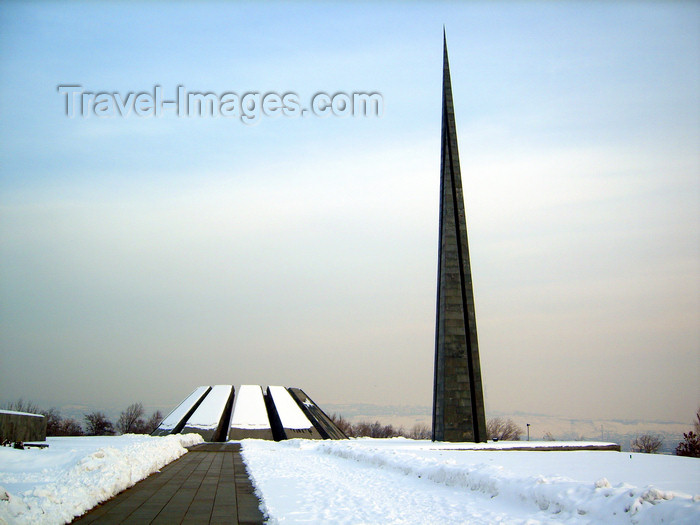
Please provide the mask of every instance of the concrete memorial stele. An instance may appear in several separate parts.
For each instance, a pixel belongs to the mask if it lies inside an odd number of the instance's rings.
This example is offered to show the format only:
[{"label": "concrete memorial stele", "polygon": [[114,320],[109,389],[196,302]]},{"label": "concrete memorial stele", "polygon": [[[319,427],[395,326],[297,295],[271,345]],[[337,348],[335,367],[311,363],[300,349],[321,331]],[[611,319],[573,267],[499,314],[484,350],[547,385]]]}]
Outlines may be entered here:
[{"label": "concrete memorial stele", "polygon": [[482,382],[481,377],[475,313],[465,213],[447,49],[446,38],[444,43],[440,196],[440,210],[435,368],[433,404],[433,440],[483,442],[487,440]]}]

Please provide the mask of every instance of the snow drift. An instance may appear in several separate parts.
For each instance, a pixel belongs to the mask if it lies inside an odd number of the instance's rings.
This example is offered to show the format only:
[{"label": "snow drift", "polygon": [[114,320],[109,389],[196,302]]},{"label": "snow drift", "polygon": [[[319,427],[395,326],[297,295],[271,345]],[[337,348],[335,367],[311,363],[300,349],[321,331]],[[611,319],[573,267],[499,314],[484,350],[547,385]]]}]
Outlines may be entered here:
[{"label": "snow drift", "polygon": [[194,434],[155,437],[140,435],[127,435],[112,437],[48,438],[49,449],[18,450],[4,447],[0,448],[0,524],[63,524],[131,486],[186,453],[185,447],[202,442],[201,436]]},{"label": "snow drift", "polygon": [[[675,471],[680,485],[695,487],[700,462],[691,458],[620,454],[616,452],[539,452],[459,450],[452,445],[399,439],[384,440],[359,439],[319,442],[296,440],[283,443],[243,442],[243,456],[272,523],[299,523],[305,521],[331,523],[397,522],[404,523],[598,523],[613,524],[700,523],[700,497],[651,485],[640,487],[621,480],[627,475],[637,479],[660,479]],[[628,470],[629,461],[635,464],[636,471]],[[592,473],[599,477],[585,480]],[[541,474],[549,469],[555,474]]]}]

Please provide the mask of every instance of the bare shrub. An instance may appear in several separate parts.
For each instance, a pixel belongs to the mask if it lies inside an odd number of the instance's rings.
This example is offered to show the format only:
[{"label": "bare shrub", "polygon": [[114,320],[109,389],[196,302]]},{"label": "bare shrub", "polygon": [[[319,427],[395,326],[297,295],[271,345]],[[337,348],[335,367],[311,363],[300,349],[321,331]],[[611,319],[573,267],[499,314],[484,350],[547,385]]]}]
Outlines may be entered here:
[{"label": "bare shrub", "polygon": [[431,439],[432,435],[431,429],[427,425],[421,424],[415,424],[409,432],[403,426],[396,428],[391,424],[385,425],[378,421],[363,421],[353,424],[339,414],[333,413],[329,418],[349,437],[364,437],[381,438],[404,437],[414,439]]},{"label": "bare shrub", "polygon": [[432,431],[430,427],[424,424],[415,424],[412,428],[407,437],[412,438],[410,439],[424,440],[432,438]]},{"label": "bare shrub", "polygon": [[506,441],[518,440],[524,434],[524,430],[520,427],[510,418],[506,419],[501,417],[496,417],[488,420],[487,423],[487,435],[489,439],[496,439]]},{"label": "bare shrub", "polygon": [[340,430],[344,433],[349,437],[354,437],[353,429],[353,425],[340,414],[333,413],[330,418]]},{"label": "bare shrub", "polygon": [[358,437],[387,438],[399,436],[400,429],[397,431],[391,424],[387,425],[383,425],[378,421],[373,422],[361,421],[353,426],[353,436]]},{"label": "bare shrub", "polygon": [[657,453],[660,448],[661,448],[663,441],[660,436],[649,434],[645,434],[636,437],[631,443],[631,450],[635,452],[648,453]]}]

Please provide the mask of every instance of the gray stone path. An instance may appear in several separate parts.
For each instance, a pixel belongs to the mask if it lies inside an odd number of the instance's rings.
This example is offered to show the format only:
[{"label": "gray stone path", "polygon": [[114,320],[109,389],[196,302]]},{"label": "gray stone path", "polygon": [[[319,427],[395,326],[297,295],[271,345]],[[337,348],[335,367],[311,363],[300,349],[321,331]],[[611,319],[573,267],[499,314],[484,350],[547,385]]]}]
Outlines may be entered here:
[{"label": "gray stone path", "polygon": [[187,524],[264,524],[264,517],[259,508],[259,502],[242,460],[239,443],[204,443],[190,448],[188,453],[142,481],[73,521],[76,525],[92,523],[108,525],[122,523]]}]

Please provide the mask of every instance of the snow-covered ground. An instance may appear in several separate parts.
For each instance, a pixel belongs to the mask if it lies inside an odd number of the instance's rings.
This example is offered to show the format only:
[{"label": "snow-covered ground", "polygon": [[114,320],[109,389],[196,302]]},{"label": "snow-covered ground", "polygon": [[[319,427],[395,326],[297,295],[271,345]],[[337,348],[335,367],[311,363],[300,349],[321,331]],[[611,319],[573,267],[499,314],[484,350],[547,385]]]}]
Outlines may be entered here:
[{"label": "snow-covered ground", "polygon": [[511,523],[590,523],[615,524],[700,523],[700,459],[598,451],[556,452],[498,450],[508,444],[497,444],[495,450],[464,450],[464,444],[439,444],[398,438],[389,440],[359,439],[344,441],[292,440],[278,443],[258,440],[244,440],[242,453],[271,523],[468,523],[472,524]]},{"label": "snow-covered ground", "polygon": [[[337,441],[292,440],[281,442],[244,439],[242,454],[271,523],[351,523],[466,523],[579,524],[588,523],[615,524],[700,523],[700,459],[598,451],[562,452],[508,451],[509,442],[481,445],[435,443],[402,439],[361,439]],[[115,437],[48,438],[49,449],[17,450],[0,446],[0,524],[64,523],[144,478],[185,453],[184,447],[202,441],[198,434],[158,437],[130,435]]]},{"label": "snow-covered ground", "polygon": [[63,524],[139,481],[186,453],[185,447],[201,442],[202,438],[197,434],[159,437],[141,435],[126,435],[114,437],[83,437],[47,438],[49,447],[45,449],[36,448],[21,450],[0,446],[0,524]]}]

